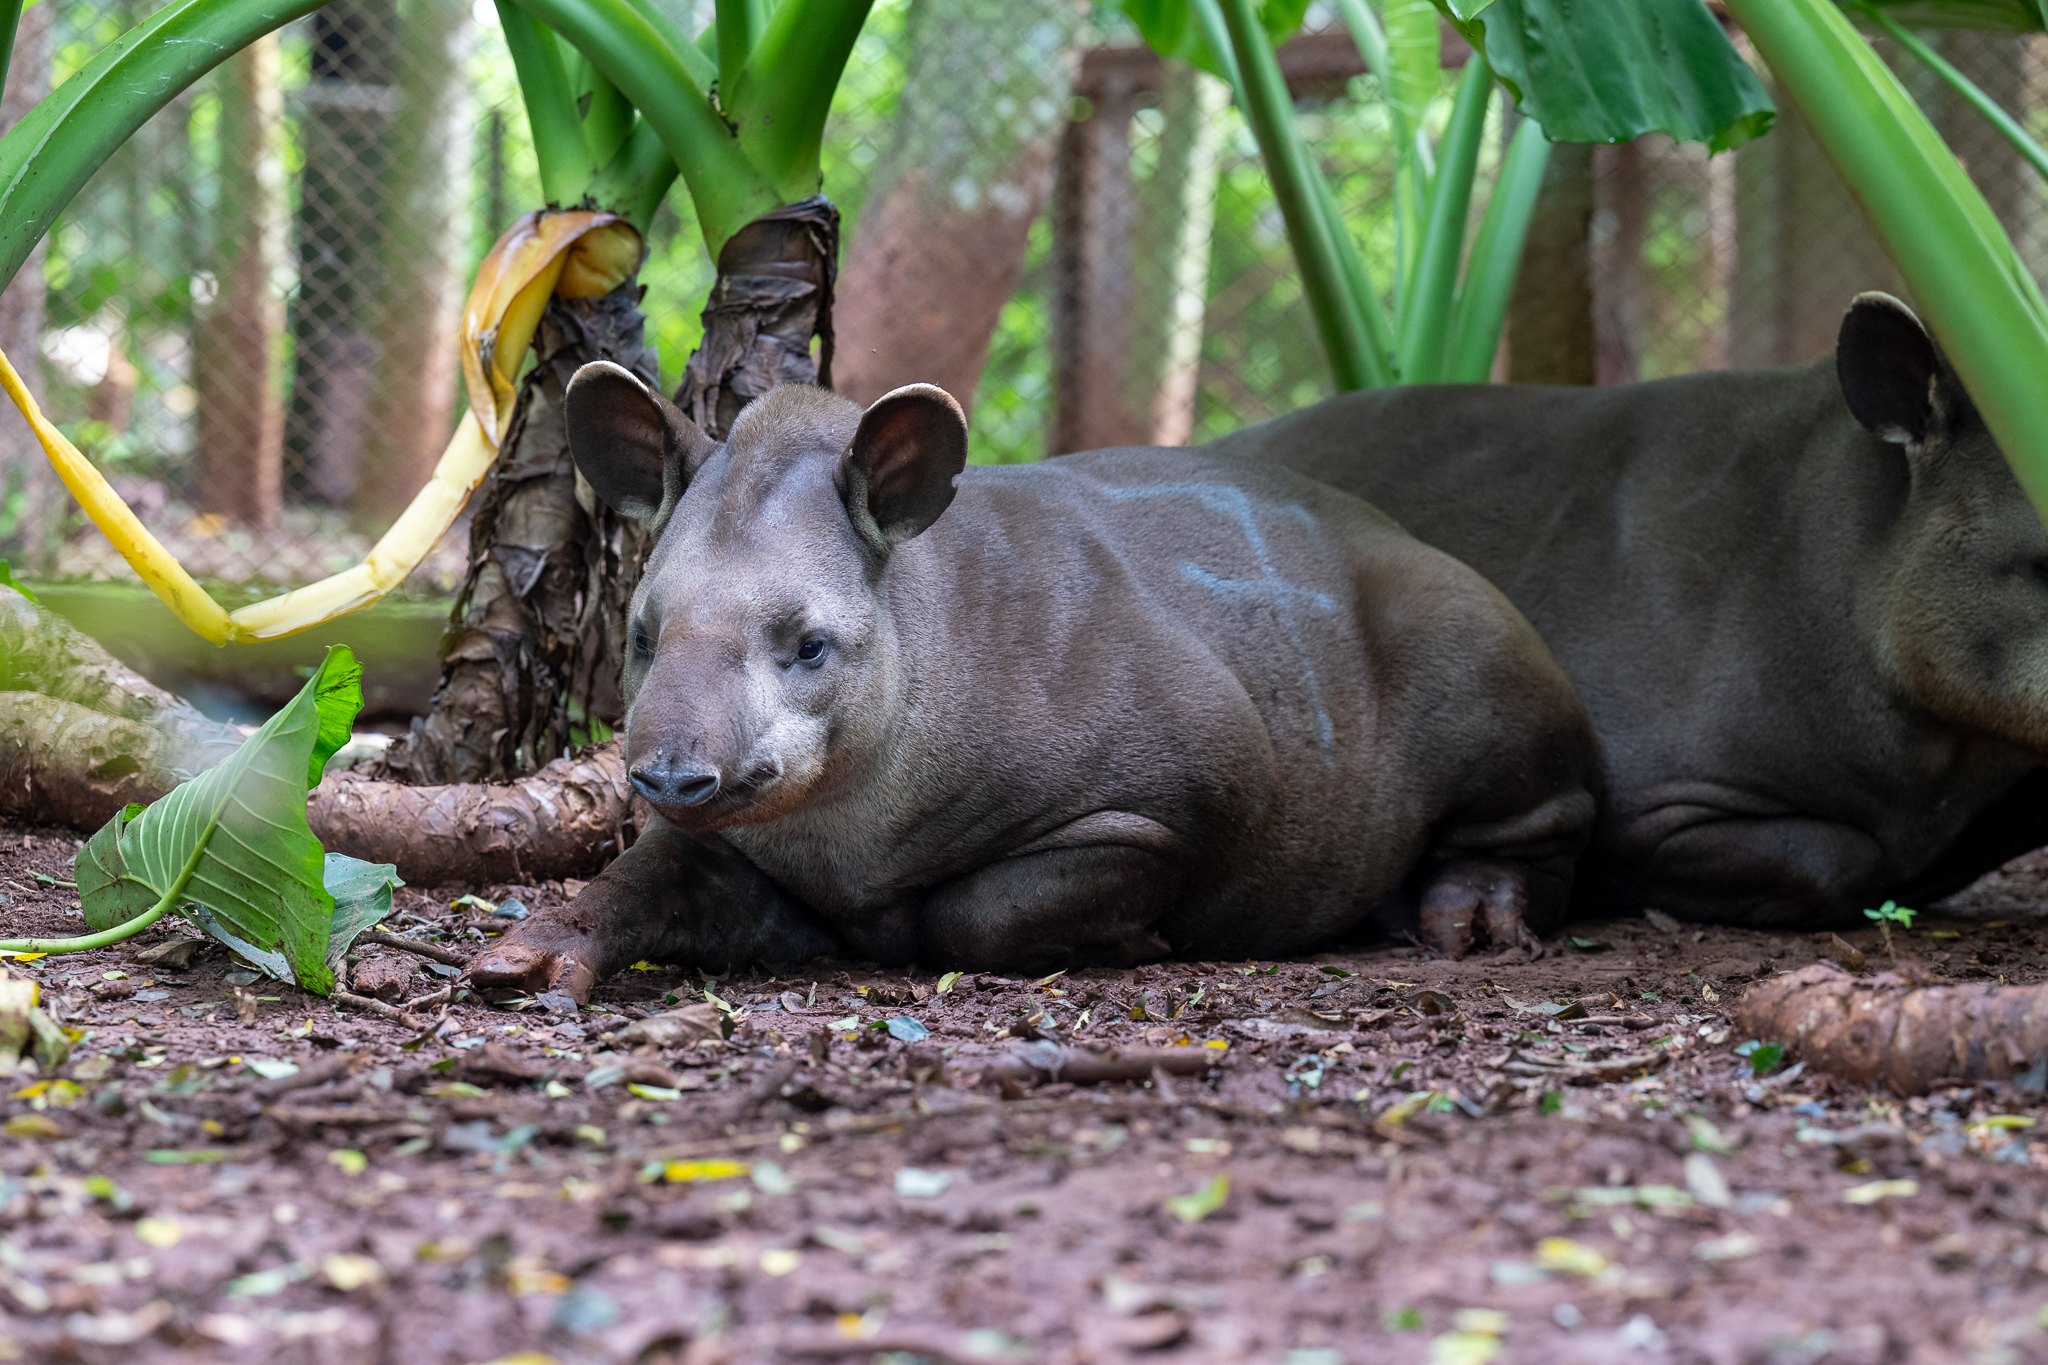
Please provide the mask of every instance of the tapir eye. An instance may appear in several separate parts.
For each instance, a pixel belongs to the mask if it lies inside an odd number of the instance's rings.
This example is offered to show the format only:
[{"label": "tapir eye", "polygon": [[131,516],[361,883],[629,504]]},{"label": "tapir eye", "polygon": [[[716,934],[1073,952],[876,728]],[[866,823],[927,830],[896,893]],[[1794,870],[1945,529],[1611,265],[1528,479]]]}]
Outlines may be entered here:
[{"label": "tapir eye", "polygon": [[815,664],[821,660],[828,642],[826,636],[819,634],[806,636],[798,647],[796,657],[798,661],[808,664]]},{"label": "tapir eye", "polygon": [[631,628],[630,635],[630,649],[635,656],[643,659],[651,656],[654,650],[654,643],[650,634],[642,624],[635,622]]}]

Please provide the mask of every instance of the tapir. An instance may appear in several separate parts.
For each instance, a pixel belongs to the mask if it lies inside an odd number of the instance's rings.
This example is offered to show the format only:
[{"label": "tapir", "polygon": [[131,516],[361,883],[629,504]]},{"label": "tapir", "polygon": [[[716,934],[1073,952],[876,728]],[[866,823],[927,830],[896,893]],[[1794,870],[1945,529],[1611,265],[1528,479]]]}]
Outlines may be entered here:
[{"label": "tapir", "polygon": [[1418,536],[1480,570],[1528,616],[1587,702],[1604,752],[1607,800],[1577,883],[1580,908],[1597,911],[1659,909],[1683,918],[1764,927],[1821,927],[1853,922],[1888,897],[1913,906],[1949,893],[2048,835],[2048,538],[1957,375],[1915,315],[1898,299],[1870,292],[1853,300],[1832,357],[1785,369],[1708,373],[1617,387],[1427,386],[1346,395],[1212,443],[1207,453],[1268,460],[1369,500]]},{"label": "tapir", "polygon": [[721,445],[624,369],[599,361],[577,371],[564,401],[573,456],[596,495],[656,536],[629,615],[624,738],[629,779],[657,814],[638,840],[561,912],[536,914],[471,966],[472,982],[586,994],[593,982],[637,960],[792,963],[824,954],[965,970],[1124,965],[1176,952],[1222,959],[1300,953],[1380,923],[1459,950],[1481,941],[1512,949],[1561,916],[1596,809],[1597,751],[1583,706],[1526,621],[1481,577],[1349,496],[1262,461],[1159,448],[1095,452],[1029,466],[965,468],[967,424],[956,402],[930,385],[895,390],[866,409],[813,386],[776,387],[747,406]]}]

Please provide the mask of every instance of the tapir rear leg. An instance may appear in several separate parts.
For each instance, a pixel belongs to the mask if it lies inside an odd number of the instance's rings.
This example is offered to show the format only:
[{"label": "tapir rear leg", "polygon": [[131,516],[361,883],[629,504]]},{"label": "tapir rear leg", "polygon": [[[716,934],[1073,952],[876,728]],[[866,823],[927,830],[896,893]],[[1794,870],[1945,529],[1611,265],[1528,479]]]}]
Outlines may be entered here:
[{"label": "tapir rear leg", "polygon": [[843,946],[816,914],[782,890],[719,835],[684,832],[657,816],[645,834],[566,907],[533,917],[473,960],[464,977],[474,987],[515,987],[534,992],[558,990],[583,1003],[596,982],[640,960],[678,960],[713,965],[799,961],[835,953]]},{"label": "tapir rear leg", "polygon": [[1423,876],[1418,935],[1425,944],[1458,958],[1480,946],[1538,957],[1543,951],[1538,935],[1555,928],[1563,919],[1570,899],[1574,863],[1593,820],[1594,801],[1584,790],[1562,794],[1521,815],[1502,821],[1451,825],[1440,831],[1429,867]]},{"label": "tapir rear leg", "polygon": [[921,913],[920,957],[931,966],[964,969],[1005,968],[1030,972],[1091,965],[1122,966],[1164,957],[1172,949],[1152,928],[1178,898],[1183,880],[1177,861],[1166,855],[1126,845],[1097,845],[1049,850],[1007,858],[936,888],[927,898]]}]

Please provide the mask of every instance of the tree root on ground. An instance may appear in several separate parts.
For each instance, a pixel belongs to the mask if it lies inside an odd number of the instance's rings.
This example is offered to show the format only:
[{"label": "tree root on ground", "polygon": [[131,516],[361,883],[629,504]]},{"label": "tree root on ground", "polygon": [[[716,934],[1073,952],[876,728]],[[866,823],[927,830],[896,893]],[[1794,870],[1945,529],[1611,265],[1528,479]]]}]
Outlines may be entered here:
[{"label": "tree root on ground", "polygon": [[[147,803],[229,756],[247,736],[241,728],[210,720],[181,699],[149,682],[55,614],[0,586],[0,816],[64,824],[88,833],[100,828],[129,802]],[[630,844],[641,826],[617,744],[558,759],[532,775],[509,783],[411,786],[344,771],[330,774],[310,797],[308,816],[314,832],[328,849],[398,866],[401,877],[417,885],[544,880],[593,874]]]},{"label": "tree root on ground", "polygon": [[313,831],[327,849],[370,861],[396,863],[401,877],[415,885],[533,881],[587,875],[600,869],[634,840],[638,826],[620,747],[610,743],[555,760],[535,774],[507,783],[412,786],[352,772],[331,773],[313,793],[307,811]]},{"label": "tree root on ground", "polygon": [[151,802],[177,783],[170,761],[174,743],[165,733],[138,722],[108,716],[73,703],[33,692],[0,692],[0,814],[97,830],[129,802]]},{"label": "tree root on ground", "polygon": [[1745,1036],[1785,1044],[1789,1053],[1844,1080],[1885,1085],[1899,1095],[1920,1095],[1948,1081],[2005,1080],[2029,1069],[2031,1060],[2048,1048],[2048,988],[1937,984],[1909,968],[1862,979],[1825,960],[1750,987],[1737,1008],[1736,1023]]}]

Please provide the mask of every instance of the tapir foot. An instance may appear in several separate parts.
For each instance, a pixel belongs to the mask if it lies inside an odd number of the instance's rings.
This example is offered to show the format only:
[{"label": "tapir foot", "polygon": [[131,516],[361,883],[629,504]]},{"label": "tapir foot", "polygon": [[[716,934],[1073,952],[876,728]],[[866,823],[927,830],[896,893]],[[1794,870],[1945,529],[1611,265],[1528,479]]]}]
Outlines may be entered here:
[{"label": "tapir foot", "polygon": [[1531,958],[1542,956],[1543,946],[1525,922],[1529,899],[1523,870],[1500,863],[1461,861],[1445,865],[1432,880],[1422,898],[1418,936],[1424,945],[1458,959],[1484,944],[1499,952],[1516,952]]},{"label": "tapir foot", "polygon": [[527,936],[541,941],[529,942],[517,937],[499,942],[472,959],[462,978],[470,986],[480,990],[514,988],[535,995],[553,991],[568,995],[579,1004],[586,1004],[598,977],[588,942],[562,941],[548,943],[552,935],[536,934]]}]

